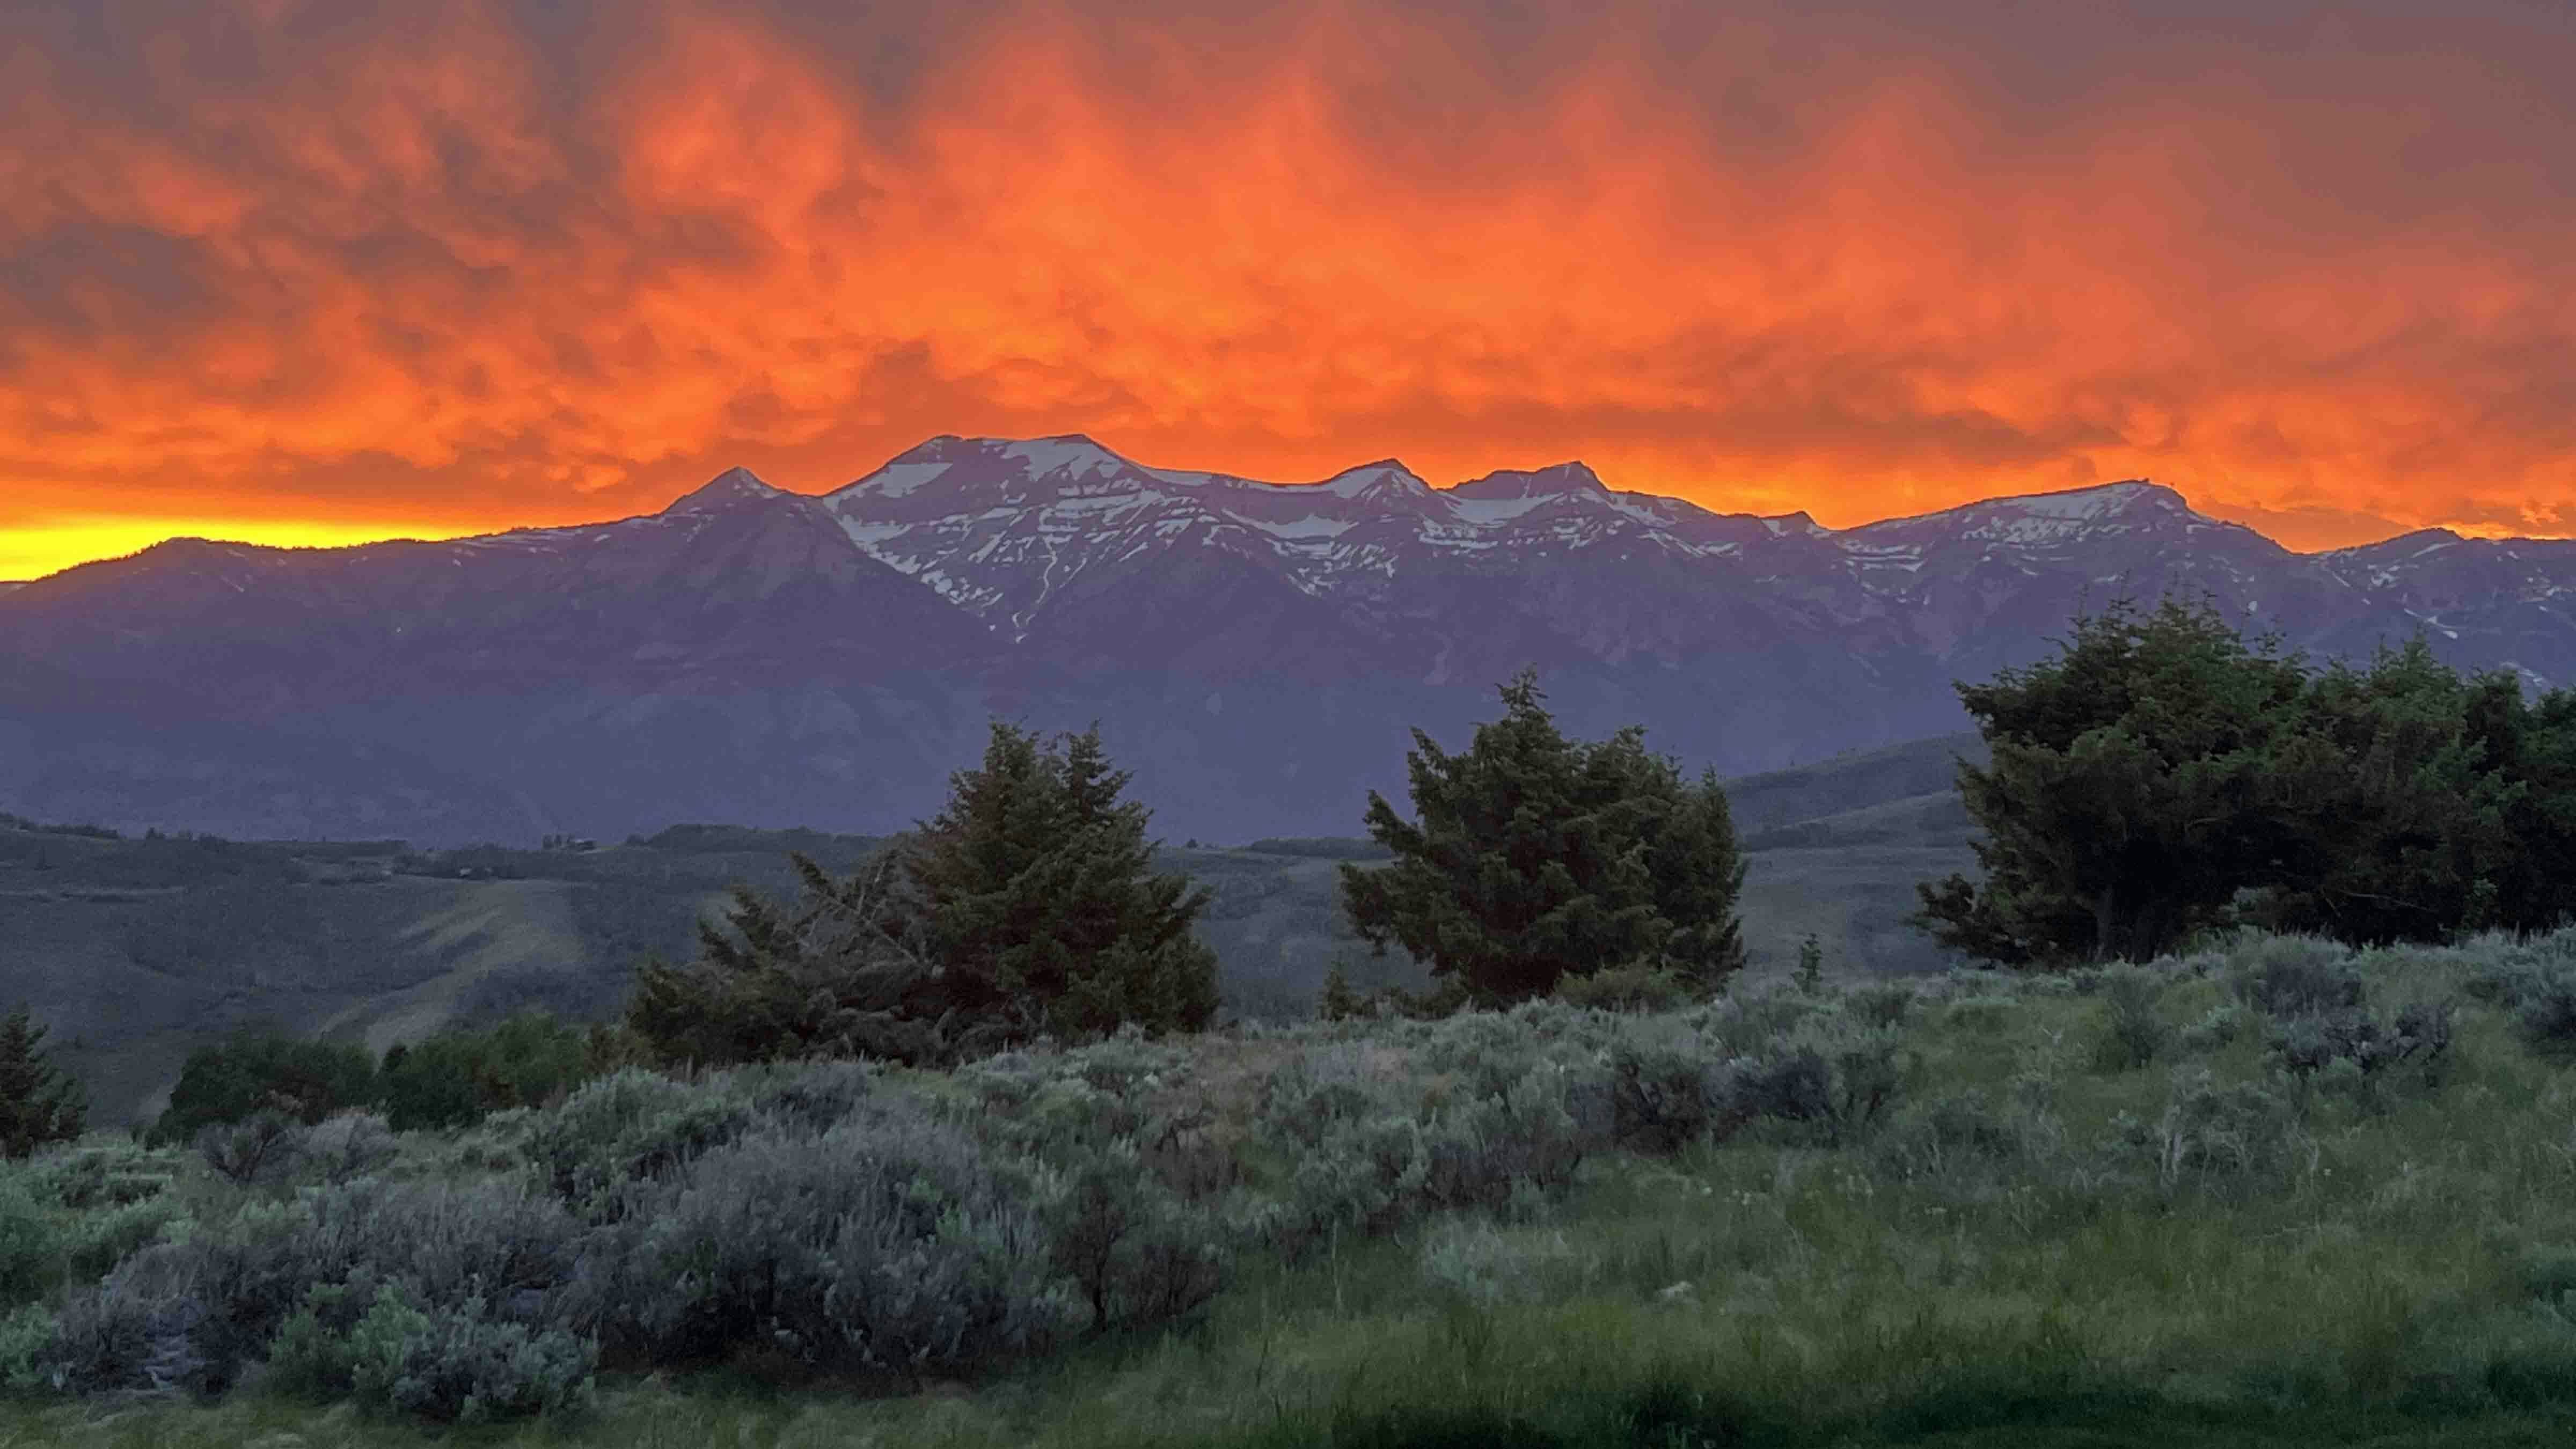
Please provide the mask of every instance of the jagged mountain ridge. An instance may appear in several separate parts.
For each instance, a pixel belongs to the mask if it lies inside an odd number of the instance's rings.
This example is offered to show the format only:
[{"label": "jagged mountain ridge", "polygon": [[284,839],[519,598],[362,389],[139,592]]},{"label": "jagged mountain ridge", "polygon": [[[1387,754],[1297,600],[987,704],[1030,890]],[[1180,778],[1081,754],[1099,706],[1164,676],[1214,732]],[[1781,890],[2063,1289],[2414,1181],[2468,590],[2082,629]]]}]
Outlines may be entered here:
[{"label": "jagged mountain ridge", "polygon": [[[934,438],[828,495],[799,496],[732,469],[653,516],[444,542],[296,551],[181,540],[0,592],[0,668],[149,691],[164,747],[150,771],[88,746],[67,686],[0,693],[0,810],[237,834],[525,838],[550,829],[605,836],[691,819],[883,831],[930,811],[995,714],[1047,729],[1100,721],[1167,833],[1223,839],[1352,831],[1368,789],[1400,791],[1408,725],[1454,742],[1491,710],[1491,685],[1536,663],[1567,726],[1590,735],[1642,721],[1656,747],[1730,774],[1960,729],[1952,682],[2041,657],[2079,606],[2181,590],[2320,655],[2358,656],[2421,628],[2455,664],[2516,669],[2536,686],[2576,679],[2576,542],[2468,540],[2436,531],[2328,554],[2299,555],[2143,480],[1985,502],[1842,530],[1613,489],[1578,462],[1435,487],[1389,458],[1302,485],[1140,465],[1079,434],[1032,440]],[[310,789],[278,789],[271,747],[256,791],[210,788],[249,734],[315,741]]]}]

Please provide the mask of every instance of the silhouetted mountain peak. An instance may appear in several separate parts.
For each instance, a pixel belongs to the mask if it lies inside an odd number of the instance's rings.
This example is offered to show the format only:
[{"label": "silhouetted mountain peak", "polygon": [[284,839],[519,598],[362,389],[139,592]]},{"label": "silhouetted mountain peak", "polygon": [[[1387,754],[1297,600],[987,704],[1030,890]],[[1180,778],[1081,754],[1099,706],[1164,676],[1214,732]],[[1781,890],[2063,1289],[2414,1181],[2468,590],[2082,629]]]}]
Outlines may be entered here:
[{"label": "silhouetted mountain peak", "polygon": [[1430,485],[1398,460],[1390,457],[1357,466],[1331,476],[1315,486],[1338,497],[1353,498],[1381,494],[1391,490],[1427,496],[1431,491]]},{"label": "silhouetted mountain peak", "polygon": [[1482,500],[1498,500],[1551,497],[1583,493],[1606,494],[1609,490],[1593,470],[1580,461],[1568,461],[1533,470],[1500,470],[1460,484],[1449,490],[1454,496]]},{"label": "silhouetted mountain peak", "polygon": [[2451,529],[2437,527],[2419,530],[2370,544],[2334,551],[2337,556],[2383,560],[2412,558],[2469,542],[2465,536]]},{"label": "silhouetted mountain peak", "polygon": [[783,492],[760,479],[746,468],[734,467],[718,475],[707,483],[676,500],[662,511],[664,516],[718,512],[747,503],[758,503],[785,496]]}]

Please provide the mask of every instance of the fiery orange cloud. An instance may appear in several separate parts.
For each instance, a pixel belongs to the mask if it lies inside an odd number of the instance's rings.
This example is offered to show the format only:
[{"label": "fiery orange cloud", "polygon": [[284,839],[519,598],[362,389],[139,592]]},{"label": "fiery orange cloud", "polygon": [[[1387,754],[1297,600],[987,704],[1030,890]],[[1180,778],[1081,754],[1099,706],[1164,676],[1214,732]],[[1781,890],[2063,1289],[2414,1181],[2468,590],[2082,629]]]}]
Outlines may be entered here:
[{"label": "fiery orange cloud", "polygon": [[2430,21],[2363,7],[2184,22],[2143,6],[1920,16],[1674,4],[1246,6],[1223,20],[1136,5],[616,6],[564,19],[491,2],[358,13],[277,0],[66,21],[0,54],[18,117],[0,140],[0,578],[128,549],[161,528],[297,543],[563,522],[647,509],[734,462],[810,491],[836,485],[929,434],[1086,431],[1144,461],[1298,479],[1392,453],[1436,481],[1581,456],[1614,484],[1841,525],[2007,492],[2149,475],[2297,547],[2337,546],[2436,523],[2488,534],[2576,532],[2576,114],[2576,42],[2564,10],[2493,2]]}]

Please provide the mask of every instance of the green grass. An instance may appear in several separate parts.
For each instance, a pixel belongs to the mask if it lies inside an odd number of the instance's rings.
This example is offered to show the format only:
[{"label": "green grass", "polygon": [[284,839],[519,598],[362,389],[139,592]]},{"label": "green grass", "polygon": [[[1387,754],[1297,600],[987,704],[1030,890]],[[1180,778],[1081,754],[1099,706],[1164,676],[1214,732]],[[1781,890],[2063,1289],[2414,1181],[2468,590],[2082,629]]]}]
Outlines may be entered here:
[{"label": "green grass", "polygon": [[[1595,1158],[1575,1195],[1525,1222],[1434,1219],[1383,1239],[1344,1241],[1297,1267],[1249,1262],[1204,1314],[1173,1329],[1087,1345],[994,1381],[886,1398],[830,1387],[784,1390],[721,1377],[607,1381],[598,1417],[571,1435],[542,1427],[435,1434],[245,1392],[222,1404],[0,1407],[0,1445],[405,1444],[1247,1446],[2086,1445],[2565,1444],[2576,1429],[2576,1074],[2524,1046],[2499,1007],[2465,1005],[2446,1073],[2428,1085],[2390,1085],[2372,1096],[2272,1082],[2280,1141],[2238,1166],[2166,1166],[2155,1151],[2104,1144],[2154,1136],[2201,1071],[2217,1084],[2268,1082],[2260,1023],[2220,1044],[2184,1032],[2227,999],[2218,979],[2169,967],[2153,1006],[2175,1031],[2145,1066],[2105,1069],[2106,1002],[2053,983],[1958,979],[1931,990],[1903,1029],[1907,1116],[1840,1148],[1757,1129],[1665,1159]],[[2010,1151],[1954,1155],[1933,1171],[1902,1151],[1932,1103],[1974,1095],[2016,1134]],[[2457,990],[2487,948],[2379,953],[2365,960],[2375,1005]]]}]

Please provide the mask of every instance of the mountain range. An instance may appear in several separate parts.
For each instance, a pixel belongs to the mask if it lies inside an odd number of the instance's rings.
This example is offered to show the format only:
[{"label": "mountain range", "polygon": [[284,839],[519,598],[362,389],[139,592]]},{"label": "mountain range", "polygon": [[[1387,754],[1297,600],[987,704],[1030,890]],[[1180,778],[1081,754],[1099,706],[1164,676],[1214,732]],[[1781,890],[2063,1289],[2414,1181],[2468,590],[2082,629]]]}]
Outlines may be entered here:
[{"label": "mountain range", "polygon": [[2298,554],[2146,480],[2009,498],[1841,530],[1612,489],[1580,462],[1494,474],[1442,489],[1386,459],[1304,485],[1139,465],[1079,434],[1030,440],[935,437],[821,497],[784,492],[734,468],[652,516],[457,540],[291,550],[183,538],[0,591],[0,809],[26,816],[257,837],[524,840],[559,831],[608,838],[688,820],[881,832],[933,812],[995,715],[1049,731],[1097,721],[1164,836],[1221,839],[1355,832],[1368,789],[1400,793],[1410,726],[1456,748],[1514,670],[1533,664],[1562,723],[1587,737],[1639,722],[1655,749],[1732,776],[1962,729],[1953,683],[2042,658],[2082,606],[2181,592],[2319,657],[2358,657],[2420,631],[2454,665],[2515,670],[2535,688],[2576,680],[2576,541],[2467,539],[2438,529],[2326,554]]}]

